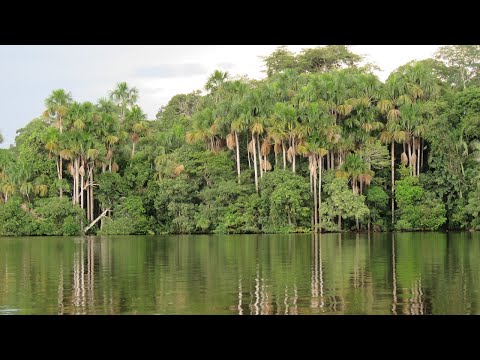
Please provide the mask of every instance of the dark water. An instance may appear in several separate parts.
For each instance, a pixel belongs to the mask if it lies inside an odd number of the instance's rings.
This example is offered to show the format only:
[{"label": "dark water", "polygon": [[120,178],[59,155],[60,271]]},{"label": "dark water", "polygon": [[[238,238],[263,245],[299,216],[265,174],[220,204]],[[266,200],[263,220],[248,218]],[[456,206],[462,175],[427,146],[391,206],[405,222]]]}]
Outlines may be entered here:
[{"label": "dark water", "polygon": [[480,233],[399,233],[395,234],[368,234],[286,235],[171,236],[128,236],[73,238],[0,238],[0,314],[476,314],[480,313]]}]

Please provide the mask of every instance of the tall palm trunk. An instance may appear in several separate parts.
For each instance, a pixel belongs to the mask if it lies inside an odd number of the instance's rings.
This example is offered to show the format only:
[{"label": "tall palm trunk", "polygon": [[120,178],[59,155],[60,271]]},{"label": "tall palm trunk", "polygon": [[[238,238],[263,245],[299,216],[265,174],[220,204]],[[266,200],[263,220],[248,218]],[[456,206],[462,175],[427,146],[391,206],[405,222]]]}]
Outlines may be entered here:
[{"label": "tall palm trunk", "polygon": [[80,160],[77,156],[76,161],[76,174],[75,172],[76,178],[76,190],[75,188],[76,203],[79,204],[80,202],[79,193],[81,189],[80,176]]},{"label": "tall palm trunk", "polygon": [[318,222],[318,213],[317,192],[317,163],[316,158],[313,154],[312,156],[313,168],[313,179],[314,199],[314,232],[317,232]]},{"label": "tall palm trunk", "polygon": [[90,199],[91,197],[90,204],[91,204],[90,209],[91,213],[90,214],[90,218],[93,222],[94,218],[94,201],[93,184],[93,168],[91,174],[90,191]]},{"label": "tall palm trunk", "polygon": [[285,171],[286,167],[286,151],[285,147],[284,140],[282,140],[282,144],[283,160],[283,168]]},{"label": "tall palm trunk", "polygon": [[72,204],[75,204],[76,194],[75,195],[76,189],[76,182],[75,163],[75,159],[71,160],[71,162],[73,170],[73,175],[72,173],[73,182],[71,198],[72,198]]},{"label": "tall palm trunk", "polygon": [[421,174],[420,173],[420,167],[421,161],[420,163],[421,157],[420,158],[421,153],[421,149],[420,151],[421,145],[421,139],[419,136],[418,140],[417,149],[417,164],[418,162],[417,169],[417,175]]},{"label": "tall palm trunk", "polygon": [[424,140],[422,140],[420,144],[421,146],[421,158],[420,165],[421,169],[423,169],[424,155]]},{"label": "tall palm trunk", "polygon": [[[314,196],[313,183],[313,170],[312,165],[313,167],[312,157],[313,156],[309,155],[309,177],[310,189],[311,197]],[[312,231],[316,230],[315,229],[315,221],[314,217],[315,207],[315,201],[314,199],[313,209],[311,213],[311,223]]]},{"label": "tall palm trunk", "polygon": [[250,170],[251,168],[250,152],[248,150],[248,143],[249,145],[248,136],[248,131],[247,133],[247,156],[249,168]]},{"label": "tall palm trunk", "polygon": [[89,174],[87,178],[86,193],[86,214],[87,220],[90,220],[90,196],[89,187],[90,185],[89,180],[89,176],[90,176]]},{"label": "tall palm trunk", "polygon": [[236,130],[235,132],[236,150],[237,169],[238,178],[238,182],[240,185],[240,174],[241,170],[240,165],[240,152],[239,145],[238,134]]},{"label": "tall palm trunk", "polygon": [[63,186],[62,182],[63,176],[63,161],[61,156],[59,156],[59,166],[58,177],[60,181],[59,197],[62,198],[63,196]]},{"label": "tall palm trunk", "polygon": [[257,194],[258,194],[259,191],[258,182],[257,164],[256,151],[255,136],[253,135],[252,134],[253,147],[252,145],[253,151],[253,158],[254,166],[255,182],[255,186]]},{"label": "tall palm trunk", "polygon": [[408,156],[408,163],[410,171],[410,176],[413,176],[411,161],[412,154],[410,141],[407,142]]},{"label": "tall palm trunk", "polygon": [[84,170],[81,175],[80,182],[80,189],[81,205],[82,210],[84,207],[84,188],[83,190],[84,184],[84,180],[85,166],[85,162],[83,158],[82,159],[82,166]]},{"label": "tall palm trunk", "polygon": [[392,138],[391,149],[391,187],[392,185],[391,191],[392,195],[391,202],[391,219],[392,227],[394,224],[394,212],[395,200],[394,193],[395,189],[394,170],[394,141]]},{"label": "tall palm trunk", "polygon": [[296,169],[296,155],[295,142],[295,138],[293,138],[292,141],[293,156],[292,165],[292,171],[295,175]]},{"label": "tall palm trunk", "polygon": [[[417,160],[414,160],[416,161],[412,164],[411,164],[413,176],[417,176],[416,169],[417,171]],[[412,158],[415,154],[416,150],[415,144],[416,146],[415,137],[414,135],[412,138]]]},{"label": "tall palm trunk", "polygon": [[132,142],[132,149],[131,158],[133,159],[135,152],[135,142]]},{"label": "tall palm trunk", "polygon": [[256,140],[258,152],[259,165],[260,173],[260,177],[263,178],[263,173],[261,165],[261,159],[262,155],[261,154],[260,143],[259,134],[256,135]]},{"label": "tall palm trunk", "polygon": [[340,209],[338,216],[338,231],[341,232],[341,216],[342,212]]},{"label": "tall palm trunk", "polygon": [[323,161],[323,157],[321,156],[319,156],[319,173],[318,192],[318,231],[321,232],[321,208],[322,200],[321,196],[322,178],[322,173]]}]

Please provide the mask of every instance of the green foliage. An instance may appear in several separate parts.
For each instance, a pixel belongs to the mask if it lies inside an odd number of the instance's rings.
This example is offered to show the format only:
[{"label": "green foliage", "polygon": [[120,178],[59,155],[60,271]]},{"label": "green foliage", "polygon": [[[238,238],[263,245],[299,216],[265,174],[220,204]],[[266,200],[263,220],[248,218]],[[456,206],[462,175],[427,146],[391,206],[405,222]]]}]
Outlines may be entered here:
[{"label": "green foliage", "polygon": [[347,180],[343,178],[334,178],[332,174],[327,174],[325,184],[323,188],[328,197],[326,201],[322,206],[321,212],[322,218],[322,227],[328,231],[340,231],[344,228],[339,227],[338,222],[338,216],[342,219],[349,220],[355,219],[362,220],[369,214],[369,210],[365,204],[365,196],[361,195],[355,194],[348,188]]},{"label": "green foliage", "polygon": [[287,69],[293,69],[297,67],[297,60],[294,54],[285,47],[287,46],[280,46],[271,54],[263,59],[265,64],[267,68],[266,72],[269,77],[275,74],[283,71]]},{"label": "green foliage", "polygon": [[60,199],[54,198],[48,198],[44,199],[40,199],[36,201],[34,212],[38,228],[35,233],[38,235],[80,235],[82,231],[80,225],[86,223],[82,209],[77,205],[73,205],[70,199],[64,198]]},{"label": "green foliage", "polygon": [[21,199],[17,197],[10,199],[6,204],[0,204],[0,236],[13,236],[32,235],[36,234],[37,224],[30,208],[26,207],[27,206],[22,207]]},{"label": "green foliage", "polygon": [[450,84],[464,88],[470,83],[477,79],[478,82],[478,65],[480,61],[480,45],[449,45],[447,46],[442,46],[435,54],[436,58],[444,62],[451,71],[448,79]]},{"label": "green foliage", "polygon": [[[310,199],[309,186],[306,179],[287,170],[277,170],[266,174],[261,181],[261,194],[262,204],[266,214],[268,214],[268,222],[264,224],[265,229],[272,226],[279,227],[283,227],[287,226],[294,230],[297,227],[309,227],[311,210],[310,209]],[[266,233],[272,230],[264,229]]]},{"label": "green foliage", "polygon": [[130,196],[123,199],[114,208],[114,219],[107,218],[104,222],[102,229],[97,233],[100,235],[139,235],[151,233],[151,222],[146,215],[145,209],[143,205],[142,198],[138,196]]},{"label": "green foliage", "polygon": [[265,217],[264,209],[262,206],[262,201],[260,197],[254,193],[249,195],[240,195],[234,203],[229,204],[219,222],[219,223],[214,232],[219,233],[257,233],[261,232],[262,226],[260,219]]},{"label": "green foliage", "polygon": [[470,223],[468,227],[474,230],[480,230],[480,189],[478,186],[477,189],[469,193],[468,202],[465,207],[465,215],[469,217]]},{"label": "green foliage", "polygon": [[401,230],[437,230],[447,221],[445,205],[432,193],[426,192],[420,184],[418,178],[414,177],[407,177],[404,179],[396,182],[395,198],[398,206],[396,229]]},{"label": "green foliage", "polygon": [[373,185],[368,188],[366,192],[366,203],[370,211],[370,217],[372,225],[372,230],[376,231],[381,230],[379,231],[388,230],[387,222],[388,220],[384,218],[387,211],[389,197],[382,187]]},{"label": "green foliage", "polygon": [[243,194],[247,194],[252,192],[251,187],[239,185],[236,181],[229,180],[231,181],[221,181],[213,187],[205,187],[199,194],[199,199],[203,202],[198,206],[198,211],[195,216],[197,230],[201,232],[211,232],[220,226],[220,221],[227,209],[229,205],[236,202],[238,197]]}]

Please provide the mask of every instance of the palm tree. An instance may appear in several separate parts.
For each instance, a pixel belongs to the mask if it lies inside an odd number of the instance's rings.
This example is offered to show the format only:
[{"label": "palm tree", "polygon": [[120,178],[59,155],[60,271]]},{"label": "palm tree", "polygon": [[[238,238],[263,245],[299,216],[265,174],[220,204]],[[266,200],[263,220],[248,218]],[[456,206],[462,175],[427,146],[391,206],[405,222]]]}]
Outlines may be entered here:
[{"label": "palm tree", "polygon": [[[258,121],[258,117],[252,125],[251,125],[250,129],[252,137],[251,143],[248,146],[248,148],[249,152],[253,152],[255,180],[255,184],[257,193],[258,193],[258,184],[257,161],[257,145],[259,141],[259,134],[263,132],[264,129],[261,121]],[[260,175],[262,178],[262,170],[260,166]],[[259,157],[259,166],[261,163],[261,161]],[[260,158],[260,153],[258,150],[258,155]]]},{"label": "palm tree", "polygon": [[206,91],[212,92],[221,86],[227,79],[229,75],[228,72],[223,72],[219,70],[215,70],[210,76],[207,81],[207,82],[204,87]]},{"label": "palm tree", "polygon": [[359,194],[358,180],[360,175],[363,174],[366,168],[366,165],[361,157],[357,154],[353,153],[347,155],[344,163],[340,169],[345,172],[351,179],[352,186],[352,190],[354,194]]},{"label": "palm tree", "polygon": [[130,133],[130,137],[132,142],[132,147],[131,158],[133,158],[135,153],[135,146],[138,142],[140,137],[148,127],[146,121],[147,115],[143,112],[139,106],[135,105],[129,112],[127,116],[128,125]]},{"label": "palm tree", "polygon": [[4,182],[2,186],[2,192],[4,193],[5,199],[5,204],[8,200],[8,197],[15,193],[16,189],[16,187],[12,182],[7,180],[7,181]]},{"label": "palm tree", "polygon": [[126,82],[117,83],[115,90],[110,92],[110,99],[119,106],[120,110],[120,118],[123,123],[126,117],[126,113],[129,106],[131,107],[137,103],[138,97],[138,90],[135,86],[130,88]]},{"label": "palm tree", "polygon": [[48,193],[48,187],[46,184],[47,180],[48,181],[44,175],[37,177],[34,181],[33,186],[34,184],[34,194],[39,196],[41,197],[45,197]]},{"label": "palm tree", "polygon": [[46,110],[44,115],[52,117],[56,119],[56,125],[61,134],[63,131],[63,119],[68,111],[69,105],[71,105],[73,101],[72,98],[71,93],[67,93],[64,89],[58,89],[53,91],[49,97],[45,101]]},{"label": "palm tree", "polygon": [[25,196],[27,199],[29,203],[30,201],[30,194],[34,191],[34,187],[32,183],[28,181],[23,181],[19,188],[21,194]]},{"label": "palm tree", "polygon": [[[46,111],[44,113],[45,116],[56,118],[56,126],[59,130],[60,134],[64,133],[63,132],[63,118],[67,115],[69,108],[72,104],[73,100],[71,94],[62,89],[58,89],[53,91],[51,95],[45,100]],[[62,158],[59,155],[59,159],[57,165],[57,171],[59,182],[62,182],[63,174]],[[49,153],[56,152],[55,146],[51,142],[51,150],[49,150]],[[62,198],[63,194],[63,187],[60,187],[59,192],[59,197]]]}]

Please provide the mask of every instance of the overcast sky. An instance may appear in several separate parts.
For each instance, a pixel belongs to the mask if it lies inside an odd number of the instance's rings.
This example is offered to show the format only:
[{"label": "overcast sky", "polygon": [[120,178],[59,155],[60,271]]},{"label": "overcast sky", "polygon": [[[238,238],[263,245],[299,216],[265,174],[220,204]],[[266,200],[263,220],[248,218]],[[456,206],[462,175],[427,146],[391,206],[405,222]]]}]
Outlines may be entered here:
[{"label": "overcast sky", "polygon": [[[166,104],[173,95],[180,93],[187,93],[203,87],[209,75],[216,69],[226,70],[232,75],[248,75],[251,79],[264,77],[262,60],[258,57],[267,55],[274,51],[277,45],[261,45],[157,46],[84,46],[72,45],[70,46],[0,46],[0,130],[5,140],[1,147],[7,147],[13,143],[17,130],[42,113],[44,109],[44,99],[55,89],[62,88],[71,92],[75,100],[96,102],[97,99],[108,95],[108,91],[114,88],[116,83],[123,81],[138,88],[140,93],[139,104],[152,120],[160,106]],[[367,61],[376,63],[383,70],[377,74],[383,81],[391,71],[411,60],[431,57],[438,47],[434,45],[355,45],[350,48],[353,52],[367,56]],[[296,52],[311,45],[290,45],[289,49]]]}]

